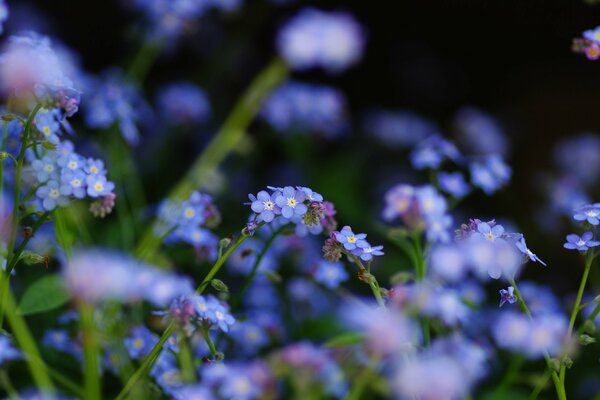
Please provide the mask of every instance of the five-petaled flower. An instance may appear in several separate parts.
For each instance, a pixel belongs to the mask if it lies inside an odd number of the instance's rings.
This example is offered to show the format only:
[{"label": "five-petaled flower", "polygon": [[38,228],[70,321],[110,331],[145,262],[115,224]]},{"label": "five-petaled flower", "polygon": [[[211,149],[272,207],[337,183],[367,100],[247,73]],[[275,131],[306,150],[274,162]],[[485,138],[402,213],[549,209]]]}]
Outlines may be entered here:
[{"label": "five-petaled flower", "polygon": [[517,301],[517,297],[514,294],[514,287],[510,286],[506,289],[502,289],[499,291],[500,295],[500,300],[499,307],[501,307],[507,302],[511,304],[515,303]]},{"label": "five-petaled flower", "polygon": [[581,237],[575,234],[570,234],[566,236],[567,242],[564,243],[563,248],[570,249],[582,251],[587,251],[591,247],[595,247],[600,245],[600,241],[591,240],[594,234],[590,231],[586,231]]},{"label": "five-petaled flower", "polygon": [[589,205],[585,205],[575,210],[575,214],[574,214],[573,218],[578,221],[586,221],[592,225],[596,225],[600,224],[600,203]]}]

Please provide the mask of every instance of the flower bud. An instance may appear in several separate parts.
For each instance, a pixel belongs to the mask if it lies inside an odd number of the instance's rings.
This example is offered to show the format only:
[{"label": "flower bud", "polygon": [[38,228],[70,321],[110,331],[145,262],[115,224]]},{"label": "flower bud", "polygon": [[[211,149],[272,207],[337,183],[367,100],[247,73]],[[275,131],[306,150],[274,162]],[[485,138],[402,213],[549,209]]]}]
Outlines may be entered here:
[{"label": "flower bud", "polygon": [[226,237],[227,238],[222,238],[219,242],[219,246],[221,249],[225,249],[226,248],[230,245],[232,241],[230,238]]},{"label": "flower bud", "polygon": [[578,340],[581,345],[584,346],[591,344],[596,342],[596,339],[586,334],[583,334],[579,336]]},{"label": "flower bud", "polygon": [[584,331],[588,333],[593,334],[596,332],[596,326],[593,320],[587,320],[584,322],[583,329]]},{"label": "flower bud", "polygon": [[222,281],[218,279],[212,279],[210,282],[211,286],[216,290],[220,292],[225,292],[225,293],[229,292],[228,286]]}]

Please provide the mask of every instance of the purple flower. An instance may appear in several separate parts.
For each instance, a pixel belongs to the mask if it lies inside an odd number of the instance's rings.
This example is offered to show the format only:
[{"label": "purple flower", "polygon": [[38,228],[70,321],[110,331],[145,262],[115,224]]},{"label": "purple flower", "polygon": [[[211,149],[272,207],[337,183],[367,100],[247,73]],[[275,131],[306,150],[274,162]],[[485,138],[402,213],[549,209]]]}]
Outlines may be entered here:
[{"label": "purple flower", "polygon": [[358,234],[354,234],[352,230],[349,226],[344,226],[341,231],[337,231],[333,233],[335,240],[343,245],[346,250],[351,251],[357,248],[365,248],[369,246],[368,242],[365,239],[367,235],[363,233]]},{"label": "purple flower", "polygon": [[546,267],[546,263],[544,262],[535,254],[529,249],[527,247],[524,237],[523,237],[518,241],[516,243],[516,247],[523,253],[528,256],[531,261],[538,262]]},{"label": "purple flower", "polygon": [[307,211],[307,207],[304,203],[306,196],[305,192],[302,190],[297,190],[290,186],[287,186],[283,188],[282,192],[278,194],[275,200],[277,206],[281,207],[281,212],[284,218],[291,219],[295,215],[304,215]]},{"label": "purple flower", "polygon": [[596,203],[591,205],[585,205],[576,209],[573,218],[578,221],[586,221],[592,225],[596,226],[596,225],[600,224],[600,203]]},{"label": "purple flower", "polygon": [[281,209],[276,203],[276,198],[280,195],[279,191],[270,195],[265,191],[260,191],[256,197],[249,195],[250,200],[252,201],[251,208],[254,212],[258,214],[258,219],[268,223],[272,221],[276,215],[281,213]]},{"label": "purple flower", "polygon": [[439,184],[441,189],[445,192],[451,195],[456,198],[461,198],[468,194],[471,189],[469,185],[466,181],[464,177],[460,172],[450,173],[440,172],[438,175]]},{"label": "purple flower", "polygon": [[499,291],[500,295],[500,300],[499,307],[501,307],[507,302],[511,304],[514,304],[517,300],[516,296],[514,294],[514,287],[510,286],[506,289],[502,289]]},{"label": "purple flower", "polygon": [[566,236],[567,242],[564,243],[563,247],[567,249],[575,249],[581,251],[587,251],[589,247],[595,247],[600,245],[600,242],[592,240],[593,234],[591,231],[586,231],[581,237],[575,234],[570,234]]}]

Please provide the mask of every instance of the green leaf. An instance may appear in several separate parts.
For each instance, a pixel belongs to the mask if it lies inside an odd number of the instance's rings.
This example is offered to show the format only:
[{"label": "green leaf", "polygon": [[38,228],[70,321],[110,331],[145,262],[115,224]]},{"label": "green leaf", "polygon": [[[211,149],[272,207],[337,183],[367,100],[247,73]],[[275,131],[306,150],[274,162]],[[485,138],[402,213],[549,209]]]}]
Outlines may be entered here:
[{"label": "green leaf", "polygon": [[363,340],[363,335],[353,332],[345,332],[331,339],[325,343],[325,347],[339,347],[350,346],[361,343]]},{"label": "green leaf", "polygon": [[21,315],[29,315],[49,311],[57,308],[68,302],[71,297],[65,287],[61,277],[58,275],[46,275],[29,286],[22,297],[18,308]]}]

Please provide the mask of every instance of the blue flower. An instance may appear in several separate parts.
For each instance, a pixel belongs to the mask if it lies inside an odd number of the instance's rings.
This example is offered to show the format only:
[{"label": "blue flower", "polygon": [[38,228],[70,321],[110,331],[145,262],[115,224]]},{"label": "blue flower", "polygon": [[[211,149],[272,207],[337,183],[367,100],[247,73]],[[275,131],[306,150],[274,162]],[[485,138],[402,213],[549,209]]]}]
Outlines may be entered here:
[{"label": "blue flower", "polygon": [[496,155],[487,156],[483,162],[474,162],[470,164],[471,183],[475,186],[480,188],[488,195],[492,194],[510,181],[512,171],[508,165],[504,162],[500,156]]},{"label": "blue flower", "polygon": [[306,196],[303,190],[297,190],[290,186],[285,186],[280,194],[279,192],[275,199],[276,205],[280,207],[282,216],[287,219],[291,219],[295,215],[304,215],[308,211],[307,207],[304,203]]},{"label": "blue flower", "polygon": [[600,44],[600,27],[596,27],[596,28],[584,31],[583,33],[583,37],[595,43]]},{"label": "blue flower", "polygon": [[124,339],[124,344],[131,358],[136,359],[140,359],[147,356],[158,341],[158,336],[149,331],[146,327],[143,326],[133,327],[131,335]]},{"label": "blue flower", "polygon": [[365,131],[375,137],[383,144],[395,148],[403,148],[410,147],[432,135],[439,131],[437,126],[430,121],[410,111],[392,111],[376,110],[368,113],[365,118],[363,125]]},{"label": "blue flower", "polygon": [[276,214],[277,215],[282,212],[280,207],[276,204],[276,200],[280,193],[276,192],[270,195],[265,191],[260,191],[256,197],[249,195],[250,200],[252,201],[251,208],[254,212],[258,214],[259,221],[270,222],[274,219]]},{"label": "blue flower", "polygon": [[340,284],[348,279],[348,274],[345,269],[343,264],[339,262],[332,262],[322,261],[317,264],[316,270],[314,274],[314,278],[317,282],[322,284],[329,289],[333,289],[337,288]]},{"label": "blue flower", "polygon": [[329,138],[334,138],[342,134],[348,126],[345,97],[342,92],[330,86],[309,84],[298,82],[288,82],[277,88],[266,100],[261,111],[262,118],[276,131],[287,133],[317,133]]},{"label": "blue flower", "polygon": [[498,154],[502,156],[506,156],[509,149],[509,143],[504,131],[493,117],[476,108],[470,107],[466,107],[459,110],[455,115],[454,122],[459,133],[459,141],[468,149],[471,154],[484,155]]},{"label": "blue flower", "polygon": [[52,179],[55,180],[59,178],[59,168],[55,154],[45,155],[41,160],[34,160],[31,164],[36,175],[38,182],[42,183]]},{"label": "blue flower", "polygon": [[447,203],[445,198],[437,192],[434,187],[428,185],[418,188],[415,192],[415,196],[417,200],[420,213],[424,219],[435,219],[442,215],[444,215],[447,209]]},{"label": "blue flower", "polygon": [[481,237],[486,239],[490,241],[494,241],[496,239],[501,238],[505,231],[502,225],[496,224],[492,226],[486,222],[482,222],[477,225],[477,232],[474,233],[474,237]]},{"label": "blue flower", "polygon": [[41,199],[44,210],[48,211],[52,211],[58,206],[66,206],[70,200],[66,196],[61,193],[60,186],[58,182],[54,180],[50,180],[43,186],[37,189],[36,193],[37,197]]},{"label": "blue flower", "polygon": [[7,361],[18,359],[22,357],[22,355],[20,351],[14,347],[9,337],[0,334],[0,366]]},{"label": "blue flower", "polygon": [[201,89],[195,85],[187,82],[177,82],[161,88],[158,93],[157,98],[158,108],[167,123],[176,124],[181,124],[202,123],[207,121],[211,113],[211,107],[206,93]]},{"label": "blue flower", "polygon": [[364,34],[362,28],[350,15],[340,12],[325,12],[312,8],[304,8],[278,33],[277,46],[281,55],[292,68],[299,70],[303,70],[315,67],[320,67],[331,73],[340,72],[356,62],[362,57],[364,46]]},{"label": "blue flower", "polygon": [[523,253],[528,256],[531,261],[538,262],[546,267],[546,263],[544,262],[535,254],[529,249],[527,247],[524,236],[518,241],[516,243],[516,247]]},{"label": "blue flower", "polygon": [[3,26],[4,22],[8,19],[9,13],[9,11],[5,0],[1,0],[0,3],[0,35],[3,31]]},{"label": "blue flower", "polygon": [[107,181],[106,177],[102,175],[88,175],[86,178],[87,190],[87,194],[91,197],[98,197],[105,196],[112,193],[115,186],[113,182]]},{"label": "blue flower", "polygon": [[368,247],[368,242],[364,239],[368,236],[363,233],[358,234],[354,234],[352,230],[349,226],[344,226],[341,231],[335,231],[333,234],[334,239],[338,242],[342,244],[347,251],[351,251],[359,248],[363,248]]},{"label": "blue flower", "polygon": [[500,300],[499,307],[501,307],[507,302],[511,303],[509,304],[514,304],[517,300],[516,296],[514,294],[514,287],[510,286],[506,289],[502,289],[499,291],[500,295]]},{"label": "blue flower", "polygon": [[464,177],[460,172],[450,173],[440,172],[438,175],[439,185],[442,190],[456,198],[461,198],[468,194],[471,189]]},{"label": "blue flower", "polygon": [[564,243],[563,247],[567,249],[575,249],[581,251],[587,251],[589,247],[595,247],[600,245],[600,241],[591,240],[594,234],[590,231],[586,231],[581,237],[575,234],[570,234],[566,236],[567,242]]},{"label": "blue flower", "polygon": [[362,260],[367,262],[372,260],[374,256],[380,256],[384,255],[383,249],[383,245],[375,246],[371,246],[367,241],[367,245],[365,247],[361,248],[358,247],[351,252]]},{"label": "blue flower", "polygon": [[452,226],[453,219],[450,215],[442,214],[442,215],[431,217],[426,219],[425,224],[426,236],[428,241],[433,242],[440,242],[445,243],[450,241],[451,237],[450,230],[448,229]]},{"label": "blue flower", "polygon": [[212,322],[222,331],[226,333],[229,331],[229,327],[235,323],[235,319],[230,313],[228,309],[224,305],[220,303],[216,303],[214,310],[214,319]]},{"label": "blue flower", "polygon": [[596,203],[589,205],[585,205],[576,209],[573,218],[578,221],[586,221],[592,225],[596,226],[596,225],[600,224],[600,203]]},{"label": "blue flower", "polygon": [[446,159],[456,161],[461,158],[461,154],[453,143],[445,139],[439,135],[434,135],[427,138],[418,144],[412,152],[410,156],[413,168],[420,170],[428,168],[435,169],[439,168],[442,162]]},{"label": "blue flower", "polygon": [[61,177],[61,183],[60,191],[62,195],[67,196],[71,195],[79,199],[85,198],[86,194],[86,182],[87,176],[84,171],[80,170],[70,171],[72,170],[63,170]]}]

